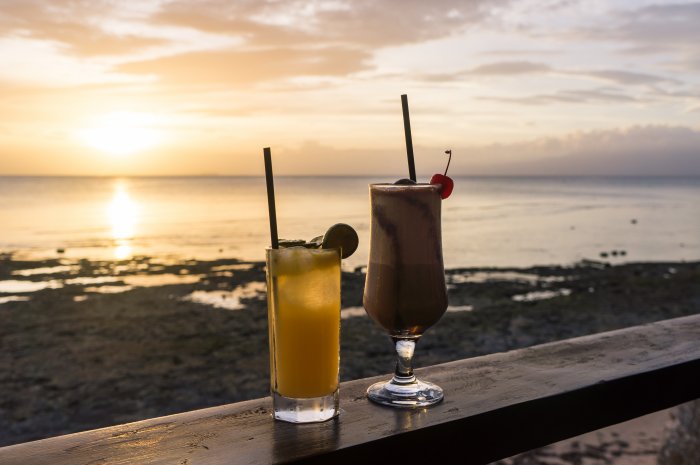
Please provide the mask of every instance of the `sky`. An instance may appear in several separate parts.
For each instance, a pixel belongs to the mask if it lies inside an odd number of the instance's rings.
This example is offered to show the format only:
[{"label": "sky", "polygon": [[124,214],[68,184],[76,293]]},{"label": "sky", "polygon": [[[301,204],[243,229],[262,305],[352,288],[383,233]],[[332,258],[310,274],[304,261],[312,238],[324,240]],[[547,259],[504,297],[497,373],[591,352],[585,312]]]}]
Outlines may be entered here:
[{"label": "sky", "polygon": [[262,147],[271,146],[277,175],[406,175],[405,149],[400,94],[408,94],[417,170],[422,177],[445,170],[445,148],[453,150],[452,175],[700,175],[700,2],[671,2],[636,0],[371,0],[335,1],[257,0],[50,0],[0,0],[0,175],[262,175]]}]

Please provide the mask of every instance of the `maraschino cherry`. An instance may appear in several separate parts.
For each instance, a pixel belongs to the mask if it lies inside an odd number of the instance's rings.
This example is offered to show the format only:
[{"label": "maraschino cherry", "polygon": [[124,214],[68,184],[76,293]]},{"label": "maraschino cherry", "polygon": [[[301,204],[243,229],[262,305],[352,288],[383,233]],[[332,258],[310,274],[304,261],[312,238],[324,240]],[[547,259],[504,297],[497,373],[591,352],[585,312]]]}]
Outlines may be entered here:
[{"label": "maraschino cherry", "polygon": [[439,185],[441,186],[440,191],[441,198],[445,199],[449,197],[453,190],[454,184],[453,180],[447,176],[447,171],[448,171],[451,159],[452,151],[448,149],[444,153],[449,155],[448,162],[444,175],[438,173],[433,175],[430,181],[430,184]]}]

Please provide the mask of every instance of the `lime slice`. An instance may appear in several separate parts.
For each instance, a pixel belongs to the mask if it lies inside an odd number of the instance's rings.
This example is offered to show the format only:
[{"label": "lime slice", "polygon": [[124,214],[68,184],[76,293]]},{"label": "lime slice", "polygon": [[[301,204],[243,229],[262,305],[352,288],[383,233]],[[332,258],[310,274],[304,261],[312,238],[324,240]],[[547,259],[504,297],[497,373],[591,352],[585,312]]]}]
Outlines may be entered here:
[{"label": "lime slice", "polygon": [[322,248],[341,248],[342,254],[342,258],[347,258],[355,252],[359,243],[359,239],[355,230],[349,225],[343,223],[339,223],[332,226],[328,229],[323,237]]},{"label": "lime slice", "polygon": [[279,247],[282,248],[286,248],[298,246],[303,246],[307,242],[306,241],[298,239],[294,240],[286,239],[279,239]]}]

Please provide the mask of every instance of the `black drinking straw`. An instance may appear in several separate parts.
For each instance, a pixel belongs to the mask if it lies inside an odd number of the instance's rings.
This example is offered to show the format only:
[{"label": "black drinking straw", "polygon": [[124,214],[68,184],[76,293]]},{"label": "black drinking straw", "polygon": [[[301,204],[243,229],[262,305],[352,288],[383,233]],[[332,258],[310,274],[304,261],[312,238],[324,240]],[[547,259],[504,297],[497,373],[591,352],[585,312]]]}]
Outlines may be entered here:
[{"label": "black drinking straw", "polygon": [[271,154],[270,147],[263,148],[264,155],[265,171],[266,176],[267,192],[269,216],[271,239],[271,246],[274,250],[279,248],[279,243],[277,229],[276,214],[274,192],[274,185],[272,167]]},{"label": "black drinking straw", "polygon": [[417,181],[415,169],[413,148],[411,132],[409,113],[408,103],[406,94],[402,94],[401,96],[403,115],[403,119],[405,136],[409,173],[409,178],[415,182]]}]

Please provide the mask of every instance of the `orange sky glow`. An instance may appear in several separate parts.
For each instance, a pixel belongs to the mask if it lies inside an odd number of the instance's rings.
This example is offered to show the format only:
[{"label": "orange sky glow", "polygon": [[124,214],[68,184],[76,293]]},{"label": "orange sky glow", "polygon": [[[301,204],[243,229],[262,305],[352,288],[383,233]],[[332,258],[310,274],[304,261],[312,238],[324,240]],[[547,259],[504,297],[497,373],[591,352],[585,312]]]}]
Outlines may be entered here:
[{"label": "orange sky glow", "polygon": [[486,174],[700,175],[700,2],[658,3],[644,0],[584,1],[541,0],[325,1],[146,0],[141,2],[85,0],[2,0],[0,22],[0,175],[261,175],[263,146],[272,146],[277,174],[384,175],[404,168],[404,143],[399,94],[408,93],[418,171],[424,174],[442,170],[445,147],[454,150],[453,174]]}]

